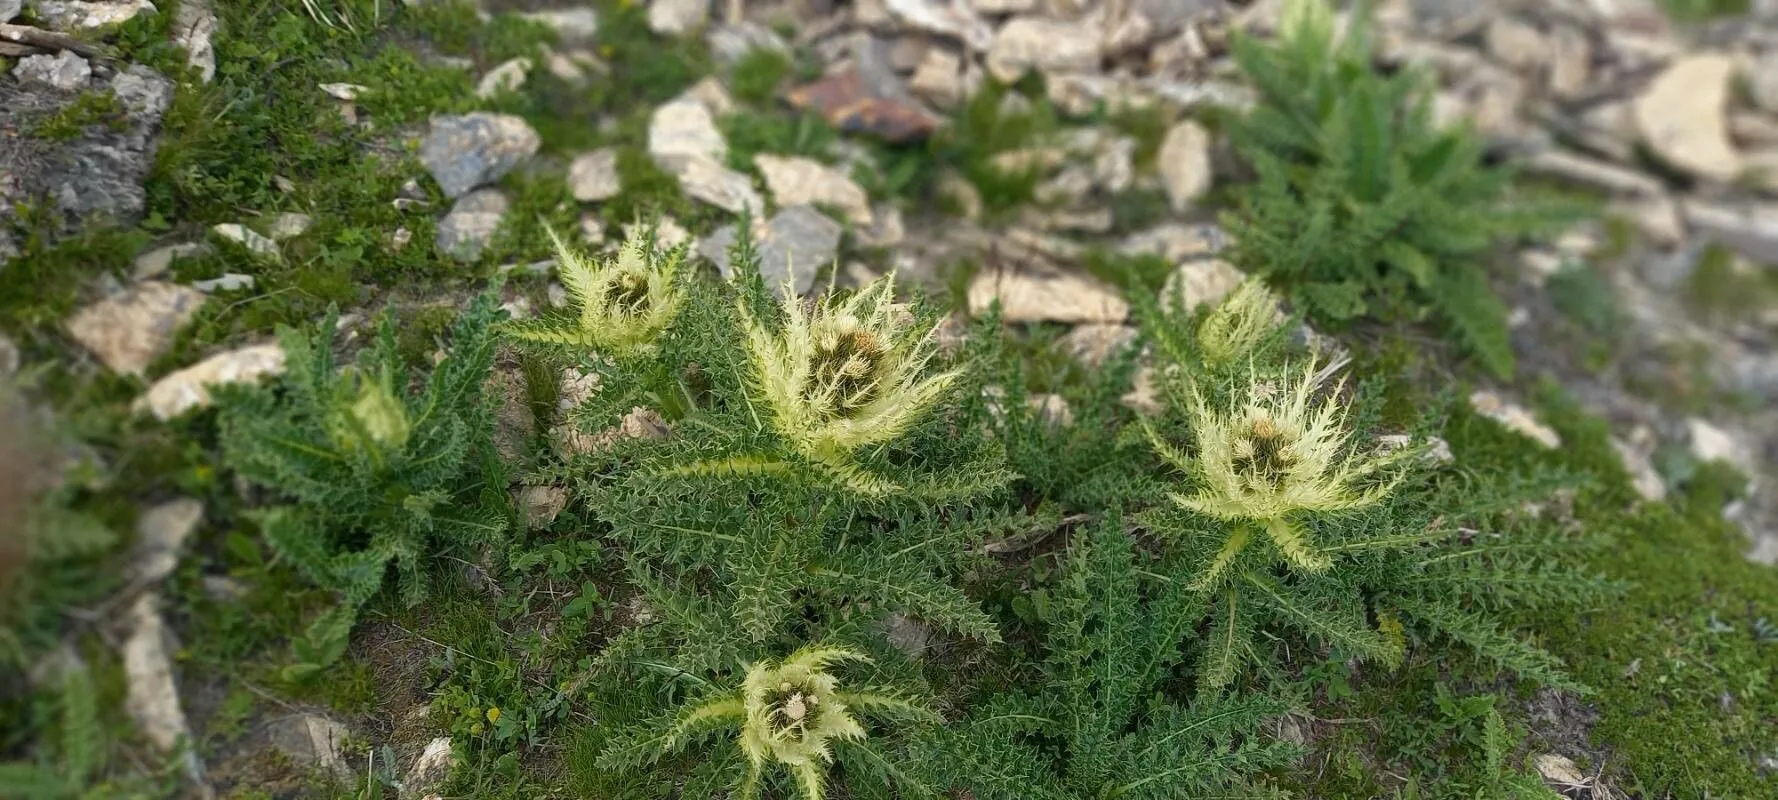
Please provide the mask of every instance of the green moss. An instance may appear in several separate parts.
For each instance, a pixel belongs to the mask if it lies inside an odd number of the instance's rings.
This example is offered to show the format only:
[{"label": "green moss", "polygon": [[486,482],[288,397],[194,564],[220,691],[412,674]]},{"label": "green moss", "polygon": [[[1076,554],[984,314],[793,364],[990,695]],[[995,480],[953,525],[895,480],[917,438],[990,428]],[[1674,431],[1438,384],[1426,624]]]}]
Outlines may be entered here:
[{"label": "green moss", "polygon": [[[1031,201],[1041,177],[1035,170],[1026,170],[1009,173],[996,166],[992,160],[999,154],[1036,145],[1060,128],[1057,112],[1040,94],[1036,100],[1022,95],[1024,103],[1006,101],[1014,90],[991,85],[974,95],[950,124],[933,137],[930,144],[932,158],[941,165],[956,169],[976,187],[982,198],[985,210],[997,215]],[[1008,110],[1013,106],[1023,106],[1022,110]]]},{"label": "green moss", "polygon": [[821,118],[812,114],[797,114],[740,112],[723,116],[718,122],[728,143],[727,162],[732,169],[751,173],[755,171],[754,156],[762,153],[776,155],[798,155],[823,160],[828,158],[838,140],[838,133]]},{"label": "green moss", "polygon": [[1778,305],[1778,272],[1761,268],[1743,269],[1732,251],[1719,245],[1712,244],[1706,247],[1685,283],[1683,298],[1690,307],[1704,318],[1721,321],[1736,321]]},{"label": "green moss", "polygon": [[1692,21],[1706,20],[1715,17],[1744,14],[1750,10],[1750,0],[1662,0],[1661,4],[1670,15],[1679,20]]}]

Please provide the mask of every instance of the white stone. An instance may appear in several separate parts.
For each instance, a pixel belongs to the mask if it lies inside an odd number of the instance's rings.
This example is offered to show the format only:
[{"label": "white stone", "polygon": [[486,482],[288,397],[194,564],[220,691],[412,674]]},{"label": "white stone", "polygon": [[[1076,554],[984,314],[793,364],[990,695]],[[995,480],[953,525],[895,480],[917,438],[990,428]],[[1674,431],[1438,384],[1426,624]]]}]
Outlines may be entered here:
[{"label": "white stone", "polygon": [[186,541],[203,520],[204,504],[199,500],[192,498],[181,498],[155,506],[138,515],[133,554],[132,577],[139,584],[157,583],[171,575],[177,566],[180,551]]},{"label": "white stone", "polygon": [[1749,473],[1756,471],[1757,463],[1753,454],[1742,441],[1738,441],[1735,435],[1705,420],[1698,418],[1691,418],[1686,421],[1689,442],[1693,456],[1700,462],[1721,461]]},{"label": "white stone", "polygon": [[78,91],[86,86],[92,75],[91,66],[85,59],[70,51],[63,50],[53,55],[32,55],[21,58],[13,68],[13,75],[22,86],[43,86],[65,92]]},{"label": "white stone", "polygon": [[100,359],[108,368],[120,374],[141,375],[153,360],[171,345],[175,333],[195,315],[205,300],[204,294],[188,287],[157,281],[146,281],[118,295],[98,302],[77,311],[64,323],[69,335]]},{"label": "white stone", "polygon": [[425,797],[433,794],[442,788],[453,764],[452,738],[447,736],[433,738],[427,745],[407,772],[403,787],[403,796]]},{"label": "white stone", "polygon": [[499,189],[479,189],[459,198],[450,211],[438,224],[436,235],[436,245],[440,253],[459,261],[468,262],[477,260],[497,232],[510,206],[508,198]]},{"label": "white stone", "polygon": [[1732,180],[1741,168],[1740,158],[1730,143],[1727,127],[1727,108],[1733,61],[1726,55],[1700,54],[1685,57],[1668,66],[1635,100],[1633,108],[1636,122],[1643,141],[1656,155],[1675,167],[1697,176],[1724,182]]},{"label": "white stone", "polygon": [[1129,234],[1119,242],[1116,249],[1119,254],[1128,256],[1145,255],[1156,255],[1175,263],[1217,255],[1230,244],[1228,234],[1217,224],[1192,224],[1169,222],[1150,229]]},{"label": "white stone", "polygon": [[1209,132],[1195,121],[1186,120],[1172,127],[1165,136],[1158,155],[1158,161],[1165,191],[1174,213],[1183,213],[1208,191],[1212,182],[1210,154],[1211,141]]},{"label": "white stone", "polygon": [[648,23],[651,30],[659,34],[674,36],[682,35],[703,26],[708,20],[709,4],[710,0],[650,0],[648,11]]},{"label": "white stone", "polygon": [[1182,311],[1189,313],[1204,305],[1215,306],[1246,279],[1246,275],[1227,261],[1212,257],[1183,262],[1165,281],[1159,299],[1162,309],[1173,311],[1176,303],[1183,303]]},{"label": "white stone", "polygon": [[481,112],[454,116],[437,116],[430,119],[428,132],[421,145],[420,158],[446,197],[458,198],[476,188],[497,180],[533,156],[542,144],[537,133],[522,117]]},{"label": "white stone", "polygon": [[865,226],[872,225],[873,215],[867,193],[847,175],[818,161],[804,157],[757,154],[754,161],[777,207],[804,205],[830,205],[839,208],[855,224]]},{"label": "white stone", "polygon": [[243,247],[250,253],[274,261],[282,261],[277,242],[241,224],[235,223],[225,223],[213,226],[212,231],[219,237]]},{"label": "white stone", "polygon": [[173,42],[186,51],[188,66],[197,71],[201,82],[208,83],[213,79],[216,68],[216,57],[214,49],[213,38],[217,30],[218,20],[207,0],[180,0],[172,28]]},{"label": "white stone", "polygon": [[202,243],[180,243],[154,249],[137,256],[133,263],[131,275],[132,280],[141,281],[157,277],[165,273],[178,261],[206,254],[211,250],[209,245]]},{"label": "white stone", "polygon": [[883,5],[894,18],[904,24],[917,29],[960,41],[975,51],[985,51],[995,36],[992,27],[978,15],[967,0],[884,0]]},{"label": "white stone", "polygon": [[519,512],[528,528],[538,528],[551,524],[568,503],[568,492],[564,487],[545,485],[525,486],[519,494],[518,501]]},{"label": "white stone", "polygon": [[689,162],[699,160],[722,162],[726,157],[727,145],[708,107],[695,99],[682,97],[658,107],[651,116],[648,133],[648,151],[652,159],[666,171],[677,174],[683,171]]},{"label": "white stone", "polygon": [[1631,478],[1632,487],[1647,501],[1658,502],[1665,498],[1667,491],[1666,484],[1651,463],[1648,453],[1614,437],[1610,442],[1618,455],[1626,472]]},{"label": "white stone", "polygon": [[196,364],[174,372],[155,382],[135,404],[136,410],[149,412],[160,420],[170,420],[190,410],[208,407],[212,400],[210,388],[225,384],[256,382],[265,377],[281,374],[284,370],[286,358],[281,346],[275,343],[266,343],[239,348],[214,355]]},{"label": "white stone", "polygon": [[682,188],[689,197],[722,209],[732,214],[740,214],[749,209],[756,219],[764,212],[765,204],[749,176],[730,169],[710,158],[691,158],[682,162],[678,175]]},{"label": "white stone", "polygon": [[1685,236],[1685,225],[1682,219],[1679,204],[1669,197],[1657,195],[1644,198],[1636,198],[1614,201],[1609,207],[1610,211],[1629,220],[1643,236],[1659,246],[1670,246],[1678,244]]},{"label": "white stone", "polygon": [[1551,56],[1547,78],[1549,90],[1559,98],[1573,98],[1583,93],[1591,83],[1593,51],[1590,40],[1582,29],[1569,26],[1558,26],[1550,34]]},{"label": "white stone", "polygon": [[522,89],[533,66],[532,60],[524,57],[518,57],[506,61],[493,68],[480,79],[475,90],[476,96],[483,99],[489,99],[499,94],[518,91]]},{"label": "white stone", "polygon": [[1494,17],[1486,29],[1485,38],[1489,54],[1496,60],[1514,69],[1528,71],[1538,68],[1547,56],[1550,45],[1536,28],[1510,14],[1503,13]]},{"label": "white stone", "polygon": [[1532,154],[1525,162],[1526,169],[1533,173],[1573,182],[1615,194],[1645,197],[1657,196],[1665,191],[1659,179],[1631,169],[1556,148],[1548,148]]},{"label": "white stone", "polygon": [[[1441,437],[1432,436],[1426,438],[1423,443],[1425,450],[1421,457],[1422,462],[1431,465],[1447,465],[1453,463],[1455,459],[1448,442]],[[1412,436],[1404,434],[1388,434],[1377,437],[1377,442],[1382,452],[1393,452],[1416,444]]]},{"label": "white stone", "polygon": [[592,38],[597,33],[597,15],[592,7],[572,7],[530,12],[525,12],[522,17],[549,27],[564,39],[571,40],[584,40]]},{"label": "white stone", "polygon": [[32,4],[33,11],[46,27],[56,31],[69,32],[99,28],[126,22],[142,13],[157,13],[155,5],[148,0],[35,0]]},{"label": "white stone", "polygon": [[319,714],[305,713],[280,719],[267,731],[271,746],[291,759],[303,770],[315,769],[324,770],[340,781],[350,781],[355,775],[352,765],[346,760],[345,743],[352,734],[346,726]]},{"label": "white stone", "polygon": [[1745,204],[1738,206],[1722,205],[1700,201],[1685,202],[1683,211],[1685,219],[1698,234],[1724,245],[1757,262],[1768,264],[1778,264],[1778,204]]},{"label": "white stone", "polygon": [[190,737],[188,724],[181,708],[168,647],[169,632],[157,608],[157,596],[144,593],[132,606],[127,617],[129,632],[121,648],[126,682],[125,707],[141,735],[159,751],[171,753]]},{"label": "white stone", "polygon": [[1129,308],[1115,288],[1093,278],[1055,270],[989,268],[981,270],[972,278],[966,293],[971,315],[985,314],[996,300],[1000,301],[1003,319],[1010,322],[1047,321],[1075,323],[1119,323],[1128,316]]},{"label": "white stone", "polygon": [[9,22],[20,14],[22,9],[22,0],[0,0],[0,23]]},{"label": "white stone", "polygon": [[[664,216],[655,222],[654,229],[657,245],[666,248],[676,247],[693,241],[693,235],[674,218],[670,216]],[[626,241],[646,235],[648,224],[641,222],[628,222],[621,226]]]},{"label": "white stone", "polygon": [[1102,56],[1098,31],[1092,27],[1078,23],[1037,17],[1018,17],[1004,24],[995,35],[985,61],[988,73],[1003,83],[1014,83],[1030,71],[1085,72],[1098,70]]},{"label": "white stone", "polygon": [[1552,429],[1538,421],[1530,412],[1519,405],[1507,402],[1494,393],[1486,391],[1477,391],[1470,394],[1469,401],[1472,409],[1482,416],[1492,419],[1508,429],[1530,438],[1548,448],[1560,447],[1561,442],[1559,435]]},{"label": "white stone", "polygon": [[268,234],[274,241],[283,241],[301,236],[312,227],[314,220],[310,215],[294,212],[282,212],[275,216],[268,227]]},{"label": "white stone", "polygon": [[207,294],[236,291],[251,290],[256,284],[255,276],[239,273],[224,273],[216,278],[192,281],[190,287]]},{"label": "white stone", "polygon": [[361,85],[348,83],[326,83],[317,85],[319,89],[334,99],[348,102],[356,100],[362,93],[370,91],[369,87]]},{"label": "white stone", "polygon": [[603,148],[576,156],[570,166],[568,180],[572,195],[578,202],[600,202],[617,196],[621,190],[621,182],[617,164],[617,151],[611,148]]},{"label": "white stone", "polygon": [[1056,347],[1090,368],[1097,368],[1136,338],[1137,332],[1133,326],[1115,323],[1089,323],[1077,325],[1067,334],[1056,341]]}]

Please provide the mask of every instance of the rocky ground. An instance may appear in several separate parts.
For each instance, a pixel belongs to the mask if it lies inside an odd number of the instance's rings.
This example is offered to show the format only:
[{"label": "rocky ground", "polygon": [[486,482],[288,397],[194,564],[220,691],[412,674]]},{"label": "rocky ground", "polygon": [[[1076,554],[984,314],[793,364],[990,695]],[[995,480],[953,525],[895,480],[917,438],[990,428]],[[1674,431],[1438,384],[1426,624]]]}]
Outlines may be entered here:
[{"label": "rocky ground", "polygon": [[[347,208],[291,159],[250,189],[180,182],[190,159],[238,157],[200,149],[171,160],[160,137],[176,114],[184,144],[205,121],[281,103],[218,57],[226,21],[250,17],[222,0],[184,0],[169,9],[134,0],[0,0],[0,282],[47,282],[8,291],[0,367],[8,373],[60,358],[143,414],[170,421],[209,403],[209,386],[274,374],[284,366],[269,326],[319,312],[289,298],[322,292],[302,273],[354,258],[425,267],[428,284],[394,271],[336,292],[359,319],[390,302],[412,308],[455,302],[471,279],[511,273],[508,308],[516,317],[564,300],[534,221],[541,218],[591,247],[611,246],[639,224],[638,211],[665,207],[661,239],[690,242],[712,271],[728,276],[727,246],[743,235],[757,240],[768,279],[803,294],[830,279],[846,285],[892,269],[979,314],[998,299],[1008,324],[1027,325],[1045,349],[1089,364],[1135,334],[1108,264],[1131,264],[1183,282],[1189,302],[1215,301],[1242,277],[1224,260],[1218,186],[1238,171],[1215,119],[1250,102],[1227,53],[1230,35],[1271,31],[1281,3],[1204,0],[794,0],[782,3],[649,0],[645,33],[671,45],[655,58],[702,52],[670,96],[587,109],[558,99],[646,78],[598,33],[611,20],[604,5],[483,0],[484,18],[525,21],[523,47],[480,38],[468,55],[439,45],[444,28],[390,33],[404,66],[307,86],[335,119],[315,124],[361,156],[368,219],[329,218]],[[1527,179],[1585,199],[1602,211],[1553,242],[1502,253],[1499,288],[1511,302],[1520,378],[1473,394],[1476,408],[1554,448],[1561,439],[1518,402],[1550,381],[1609,422],[1639,491],[1656,501],[1705,461],[1729,461],[1753,484],[1725,513],[1750,533],[1749,559],[1778,564],[1778,95],[1778,4],[1763,2],[1727,21],[1681,24],[1648,0],[1388,1],[1378,3],[1380,60],[1436,74],[1440,118],[1474,125]],[[129,592],[104,609],[128,677],[127,706],[150,742],[166,749],[218,712],[178,693],[159,591],[207,509],[194,499],[169,498],[141,509]],[[246,739],[339,772],[345,727],[323,715],[295,710]],[[377,26],[370,4],[270,3],[266,9],[337,29]],[[449,738],[403,741],[399,771],[422,788],[448,763]],[[85,250],[76,268],[46,256],[90,241],[94,230],[134,231],[126,244]],[[150,196],[162,184],[228,194],[230,208]],[[406,97],[399,75],[428,75],[444,96]],[[376,4],[392,20],[429,3]],[[218,575],[204,587],[222,596],[240,589]],[[199,785],[207,767],[193,758],[182,767]],[[187,218],[166,218],[168,207],[203,210]],[[996,87],[1042,85],[1035,97]]]}]

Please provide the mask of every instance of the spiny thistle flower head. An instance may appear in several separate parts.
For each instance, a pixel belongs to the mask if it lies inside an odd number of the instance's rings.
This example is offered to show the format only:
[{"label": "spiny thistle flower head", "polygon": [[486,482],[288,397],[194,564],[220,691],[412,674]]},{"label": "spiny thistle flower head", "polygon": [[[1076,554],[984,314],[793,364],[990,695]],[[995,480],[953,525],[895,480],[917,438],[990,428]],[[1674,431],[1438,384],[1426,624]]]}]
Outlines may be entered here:
[{"label": "spiny thistle flower head", "polygon": [[508,331],[521,340],[604,351],[619,356],[649,352],[676,316],[685,297],[680,274],[684,255],[683,247],[663,252],[652,249],[645,234],[626,239],[615,257],[592,258],[571,248],[554,230],[549,230],[562,282],[579,314],[569,321],[511,324]]},{"label": "spiny thistle flower head", "polygon": [[781,663],[760,662],[750,666],[743,683],[744,722],[739,743],[756,768],[774,760],[805,776],[821,762],[832,762],[831,741],[861,741],[866,732],[842,699],[837,678],[825,670],[830,663],[866,659],[860,654],[844,649],[818,648],[799,650]]},{"label": "spiny thistle flower head", "polygon": [[1217,305],[1198,327],[1198,339],[1207,360],[1213,363],[1227,363],[1252,351],[1277,329],[1283,319],[1277,299],[1260,278],[1248,278]]},{"label": "spiny thistle flower head", "polygon": [[1205,515],[1242,524],[1200,582],[1214,580],[1246,544],[1250,524],[1263,528],[1289,563],[1308,572],[1326,568],[1330,561],[1315,550],[1296,520],[1304,515],[1360,508],[1381,501],[1400,482],[1399,453],[1360,457],[1351,452],[1345,414],[1336,390],[1317,401],[1316,392],[1323,380],[1313,359],[1299,376],[1286,375],[1282,387],[1250,370],[1244,398],[1231,410],[1216,409],[1195,388],[1188,407],[1192,419],[1196,453],[1189,457],[1171,448],[1150,430],[1151,441],[1162,456],[1197,480],[1195,493],[1169,495],[1177,505]]},{"label": "spiny thistle flower head", "polygon": [[781,330],[770,330],[742,303],[741,311],[756,388],[772,411],[775,427],[805,458],[841,466],[856,449],[893,440],[911,427],[958,375],[955,371],[928,377],[922,375],[934,352],[933,330],[914,330],[911,316],[893,303],[893,276],[884,276],[847,298],[826,297],[808,311],[794,295],[783,300],[786,322]]},{"label": "spiny thistle flower head", "polygon": [[336,446],[348,451],[357,451],[368,443],[382,452],[392,452],[404,448],[411,432],[411,421],[405,404],[392,385],[392,376],[385,374],[373,377],[352,371],[347,386],[354,381],[357,385],[356,396],[350,399],[337,411],[330,427]]}]

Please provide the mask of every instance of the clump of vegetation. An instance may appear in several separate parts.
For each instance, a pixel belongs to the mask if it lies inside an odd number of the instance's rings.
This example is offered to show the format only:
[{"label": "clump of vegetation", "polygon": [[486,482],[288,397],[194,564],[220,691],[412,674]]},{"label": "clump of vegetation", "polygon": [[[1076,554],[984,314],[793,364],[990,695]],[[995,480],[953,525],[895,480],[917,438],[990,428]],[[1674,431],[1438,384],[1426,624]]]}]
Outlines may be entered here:
[{"label": "clump of vegetation", "polygon": [[289,329],[280,332],[288,369],[276,387],[239,389],[226,393],[219,427],[225,461],[238,475],[288,501],[253,514],[271,548],[312,582],[339,593],[339,604],[313,621],[296,647],[296,662],[285,674],[293,679],[310,676],[342,655],[359,608],[379,593],[391,563],[397,568],[402,599],[412,606],[426,597],[426,562],[444,542],[488,543],[507,522],[500,508],[484,504],[481,487],[504,478],[493,453],[491,412],[481,392],[492,365],[494,340],[490,326],[499,312],[490,294],[478,298],[452,328],[450,350],[415,392],[400,352],[392,317],[385,315],[374,340],[354,367],[336,371],[333,350],[336,319],[331,315],[312,335]]},{"label": "clump of vegetation", "polygon": [[1489,369],[1504,377],[1512,372],[1514,360],[1507,333],[1505,309],[1493,293],[1483,263],[1496,241],[1537,232],[1565,218],[1557,209],[1512,196],[1511,172],[1483,165],[1480,139],[1464,128],[1442,129],[1434,124],[1425,75],[1410,68],[1385,77],[1373,68],[1367,18],[1357,13],[1343,37],[1337,33],[1332,10],[1324,0],[1292,0],[1275,42],[1236,38],[1236,59],[1259,93],[1261,101],[1249,115],[1233,121],[1231,137],[1258,177],[1239,193],[1239,208],[1227,218],[1236,239],[1235,260],[1282,290],[1312,321],[1335,326],[1363,316],[1413,320],[1432,313]]}]

